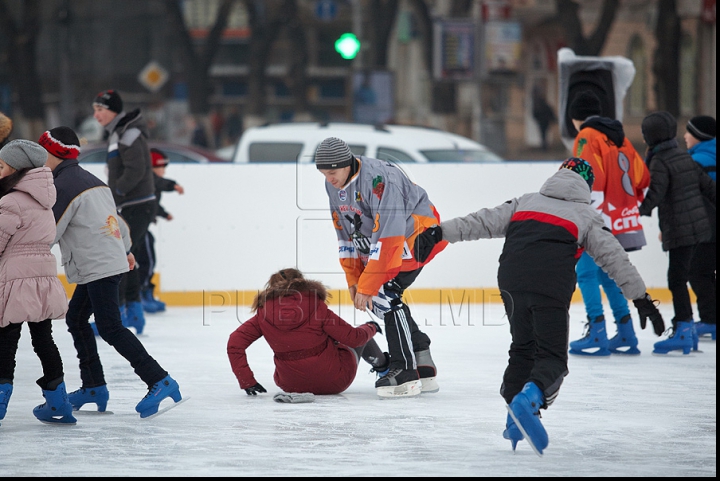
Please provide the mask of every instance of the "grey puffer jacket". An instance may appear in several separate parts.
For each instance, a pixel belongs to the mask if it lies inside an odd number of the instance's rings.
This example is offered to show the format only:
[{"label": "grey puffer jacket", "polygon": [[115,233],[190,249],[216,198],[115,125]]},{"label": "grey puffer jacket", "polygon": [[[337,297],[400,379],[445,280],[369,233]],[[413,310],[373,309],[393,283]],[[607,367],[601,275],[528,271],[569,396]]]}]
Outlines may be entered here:
[{"label": "grey puffer jacket", "polygon": [[716,190],[715,183],[703,169],[693,159],[689,153],[680,149],[674,139],[654,146],[654,151],[648,162],[651,178],[650,185],[645,199],[640,206],[640,215],[650,216],[654,208],[658,207],[659,224],[662,235],[662,247],[664,251],[679,247],[695,245],[713,240],[714,220],[706,206],[707,201],[714,209],[716,201]]},{"label": "grey puffer jacket", "polygon": [[505,243],[499,260],[498,281],[500,290],[533,292],[557,299],[569,305],[576,285],[575,265],[584,248],[592,256],[596,263],[616,281],[626,298],[634,300],[643,297],[647,288],[637,270],[630,262],[627,254],[616,238],[605,226],[602,217],[590,204],[591,192],[585,180],[571,170],[561,169],[546,181],[538,193],[526,194],[491,209],[483,209],[465,216],[445,221],[440,224],[443,239],[451,243],[488,238],[506,237]]}]

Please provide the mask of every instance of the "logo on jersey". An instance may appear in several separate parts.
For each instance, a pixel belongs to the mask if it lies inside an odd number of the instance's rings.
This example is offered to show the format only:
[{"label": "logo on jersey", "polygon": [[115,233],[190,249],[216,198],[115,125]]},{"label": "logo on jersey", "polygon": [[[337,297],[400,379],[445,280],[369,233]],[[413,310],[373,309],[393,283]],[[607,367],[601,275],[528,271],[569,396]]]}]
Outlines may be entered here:
[{"label": "logo on jersey", "polygon": [[362,254],[366,255],[370,253],[370,239],[366,236],[360,232],[362,224],[362,220],[359,214],[355,213],[354,217],[351,217],[348,215],[345,216],[347,220],[351,222],[354,228],[354,233],[353,231],[350,237],[356,249]]},{"label": "logo on jersey", "polygon": [[347,191],[343,189],[342,189],[338,191],[338,193],[339,199],[344,202],[347,201],[348,196],[347,195]]},{"label": "logo on jersey", "polygon": [[377,199],[381,199],[384,192],[385,185],[382,176],[378,176],[373,179],[373,187],[372,192],[379,198]]},{"label": "logo on jersey", "polygon": [[359,191],[355,191],[354,194],[355,202],[362,202],[362,197],[360,192]]},{"label": "logo on jersey", "polygon": [[114,216],[110,215],[107,219],[105,224],[101,228],[105,233],[105,235],[114,237],[121,240],[122,235],[119,226],[119,222]]}]

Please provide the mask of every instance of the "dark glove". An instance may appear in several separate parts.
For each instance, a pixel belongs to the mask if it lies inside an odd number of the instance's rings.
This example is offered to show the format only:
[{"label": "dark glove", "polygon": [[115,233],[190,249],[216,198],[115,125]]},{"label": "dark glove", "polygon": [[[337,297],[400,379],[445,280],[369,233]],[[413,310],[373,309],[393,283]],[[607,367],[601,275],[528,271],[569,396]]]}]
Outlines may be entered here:
[{"label": "dark glove", "polygon": [[421,263],[426,261],[436,244],[442,241],[442,230],[440,226],[436,226],[428,229],[423,232],[416,237],[414,250],[415,258]]},{"label": "dark glove", "polygon": [[383,334],[383,332],[380,326],[377,322],[373,321],[370,321],[365,324],[369,324],[375,326],[376,332],[376,333]]},{"label": "dark glove", "polygon": [[246,392],[248,396],[255,396],[259,393],[264,393],[268,392],[266,390],[261,384],[257,383],[257,384],[251,387],[245,389]]},{"label": "dark glove", "polygon": [[654,333],[659,336],[662,335],[665,330],[665,325],[661,314],[657,308],[654,302],[648,293],[645,293],[644,297],[633,300],[633,302],[638,312],[640,319],[640,325],[642,329],[645,329],[648,317],[653,325]]}]

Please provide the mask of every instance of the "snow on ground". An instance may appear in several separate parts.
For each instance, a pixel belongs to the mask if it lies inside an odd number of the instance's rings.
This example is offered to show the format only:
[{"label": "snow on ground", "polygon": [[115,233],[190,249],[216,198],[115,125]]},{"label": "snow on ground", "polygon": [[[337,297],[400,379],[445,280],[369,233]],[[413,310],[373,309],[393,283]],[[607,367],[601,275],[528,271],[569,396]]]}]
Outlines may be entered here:
[{"label": "snow on ground", "polygon": [[[507,412],[498,391],[505,366],[510,337],[500,306],[490,309],[497,322],[422,327],[433,338],[432,350],[439,372],[440,392],[412,399],[378,400],[368,366],[361,363],[355,383],[341,396],[317,396],[315,404],[274,404],[271,396],[280,390],[272,383],[272,353],[262,339],[249,349],[249,360],[257,378],[270,392],[253,399],[240,390],[225,355],[228,336],[249,313],[241,307],[238,314],[203,321],[203,309],[171,307],[164,314],[149,315],[145,334],[140,337],[148,350],[177,381],[188,401],[153,419],[141,420],[133,408],[147,390],[126,361],[101,340],[100,349],[111,397],[108,407],[114,415],[78,414],[77,426],[48,426],[33,417],[32,408],[44,401],[34,380],[41,376],[40,365],[31,348],[28,329],[23,330],[12,399],[0,429],[0,472],[4,478],[19,476],[557,476],[716,476],[716,342],[701,340],[699,353],[689,356],[660,357],[651,355],[655,335],[637,327],[642,355],[634,357],[589,358],[570,356],[570,372],[554,405],[542,415],[551,442],[543,457],[537,457],[523,440],[515,453],[501,436]],[[72,341],[63,321],[55,321],[55,336],[64,358],[68,390],[79,388],[79,374]],[[571,340],[582,336],[584,310],[581,303],[571,307]],[[411,305],[416,319],[433,319],[438,305]],[[660,306],[666,319],[671,319],[670,306]],[[381,348],[386,341],[378,335]]]}]

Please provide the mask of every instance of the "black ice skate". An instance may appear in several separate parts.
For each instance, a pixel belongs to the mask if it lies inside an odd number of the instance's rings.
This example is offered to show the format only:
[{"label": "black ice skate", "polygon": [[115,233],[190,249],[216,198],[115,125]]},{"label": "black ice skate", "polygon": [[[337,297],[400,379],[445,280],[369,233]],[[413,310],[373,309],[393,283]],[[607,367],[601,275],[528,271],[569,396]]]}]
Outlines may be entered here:
[{"label": "black ice skate", "polygon": [[391,369],[387,374],[379,379],[375,385],[377,394],[381,398],[389,398],[410,397],[419,395],[422,391],[422,383],[416,370]]}]

